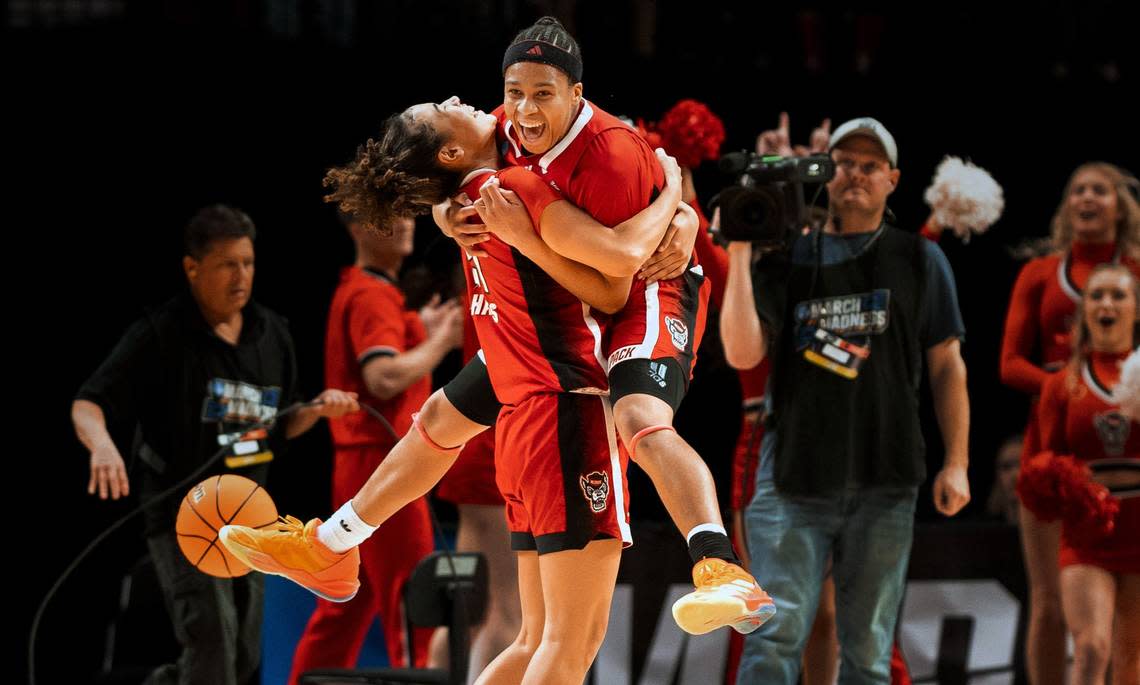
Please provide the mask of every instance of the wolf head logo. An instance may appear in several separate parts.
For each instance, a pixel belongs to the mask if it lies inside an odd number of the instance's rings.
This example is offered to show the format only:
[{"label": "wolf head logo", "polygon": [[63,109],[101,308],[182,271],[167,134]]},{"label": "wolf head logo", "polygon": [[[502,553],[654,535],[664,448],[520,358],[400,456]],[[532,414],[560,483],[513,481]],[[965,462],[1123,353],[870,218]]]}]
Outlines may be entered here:
[{"label": "wolf head logo", "polygon": [[580,477],[580,485],[584,495],[595,513],[603,511],[608,506],[609,484],[608,474],[600,471],[595,471]]}]

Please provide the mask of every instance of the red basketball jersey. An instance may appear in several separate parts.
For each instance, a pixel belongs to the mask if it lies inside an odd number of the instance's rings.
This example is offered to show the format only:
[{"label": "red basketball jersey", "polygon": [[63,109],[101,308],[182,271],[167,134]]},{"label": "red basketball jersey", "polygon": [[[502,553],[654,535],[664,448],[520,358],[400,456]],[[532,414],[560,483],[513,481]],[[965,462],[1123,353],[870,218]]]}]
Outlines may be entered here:
[{"label": "red basketball jersey", "polygon": [[546,153],[531,156],[521,145],[502,107],[495,110],[500,122],[500,139],[504,141],[504,158],[508,163],[529,168],[573,203],[604,225],[612,227],[630,218],[649,205],[658,190],[664,185],[664,173],[652,149],[630,126],[583,99],[578,115],[565,136]]},{"label": "red basketball jersey", "polygon": [[[465,253],[465,272],[469,295],[469,308],[496,396],[504,405],[516,405],[535,393],[581,392],[603,393],[608,388],[601,349],[602,329],[586,305],[562,287],[531,261],[502,241],[493,238],[479,245],[488,255],[478,258]],[[549,204],[563,198],[533,173],[517,166],[497,171],[487,169],[477,170],[464,179],[462,190],[470,198],[477,198],[479,189],[493,175],[498,175],[501,187],[515,191],[528,209],[537,232],[543,211]]]},{"label": "red basketball jersey", "polygon": [[[421,344],[426,339],[426,332],[416,312],[405,311],[403,293],[383,274],[353,266],[343,269],[330,308],[325,345],[325,377],[327,386],[357,393],[361,401],[378,409],[392,425],[398,435],[403,435],[411,426],[410,417],[428,398],[431,388],[431,374],[416,380],[403,392],[389,400],[383,401],[371,396],[363,382],[362,367],[375,356],[401,354]],[[362,410],[328,422],[335,447],[378,445],[387,451],[396,441],[379,423]]]}]

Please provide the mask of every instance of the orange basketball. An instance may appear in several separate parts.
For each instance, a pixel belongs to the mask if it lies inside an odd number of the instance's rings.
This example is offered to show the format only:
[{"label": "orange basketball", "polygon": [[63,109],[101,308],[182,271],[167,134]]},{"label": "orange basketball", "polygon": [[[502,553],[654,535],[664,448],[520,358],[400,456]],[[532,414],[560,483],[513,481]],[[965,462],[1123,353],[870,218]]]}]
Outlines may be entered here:
[{"label": "orange basketball", "polygon": [[184,555],[199,570],[215,577],[228,578],[245,575],[251,570],[227,551],[218,538],[218,532],[223,525],[234,524],[258,528],[267,527],[277,521],[277,511],[274,503],[264,488],[247,478],[230,473],[211,477],[192,488],[182,501],[176,523],[177,541]]}]

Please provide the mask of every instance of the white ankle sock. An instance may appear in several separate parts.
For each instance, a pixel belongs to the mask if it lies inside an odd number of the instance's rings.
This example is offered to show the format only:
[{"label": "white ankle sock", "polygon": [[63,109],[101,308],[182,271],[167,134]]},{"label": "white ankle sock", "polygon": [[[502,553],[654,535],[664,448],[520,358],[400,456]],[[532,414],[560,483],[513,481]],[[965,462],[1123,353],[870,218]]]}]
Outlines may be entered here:
[{"label": "white ankle sock", "polygon": [[696,526],[688,532],[686,539],[687,543],[691,543],[693,536],[701,532],[708,532],[719,533],[723,535],[727,535],[726,529],[721,525],[713,523],[704,523]]},{"label": "white ankle sock", "polygon": [[359,545],[371,535],[377,528],[366,523],[357,515],[350,499],[328,519],[319,526],[317,532],[318,539],[327,547],[334,552],[341,553]]}]

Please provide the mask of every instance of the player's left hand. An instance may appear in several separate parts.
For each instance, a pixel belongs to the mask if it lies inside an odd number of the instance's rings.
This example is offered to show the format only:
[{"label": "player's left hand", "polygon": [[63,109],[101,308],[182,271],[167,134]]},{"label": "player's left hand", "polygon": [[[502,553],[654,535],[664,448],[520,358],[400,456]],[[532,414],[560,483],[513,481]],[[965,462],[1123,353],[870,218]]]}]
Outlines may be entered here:
[{"label": "player's left hand", "polygon": [[354,392],[343,391],[338,389],[328,388],[314,399],[320,403],[314,407],[322,418],[339,418],[345,415],[359,410],[358,395]]},{"label": "player's left hand", "polygon": [[955,516],[970,500],[970,491],[966,467],[958,465],[947,465],[938,473],[933,484],[933,498],[936,509],[945,516]]},{"label": "player's left hand", "polygon": [[502,188],[494,177],[480,189],[480,197],[474,206],[488,230],[505,243],[525,253],[524,248],[539,238],[528,211],[516,194],[512,190]]},{"label": "player's left hand", "polygon": [[681,203],[658,248],[639,270],[638,277],[650,282],[675,278],[683,274],[688,266],[695,242],[699,225],[699,220],[694,210],[687,204]]}]

